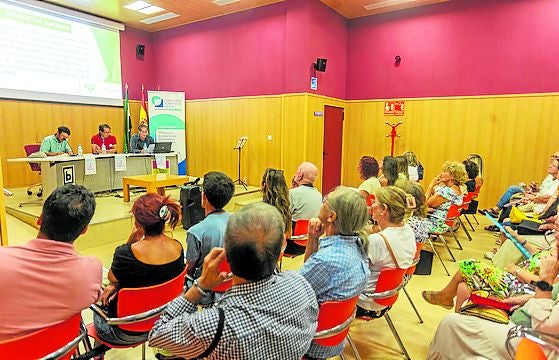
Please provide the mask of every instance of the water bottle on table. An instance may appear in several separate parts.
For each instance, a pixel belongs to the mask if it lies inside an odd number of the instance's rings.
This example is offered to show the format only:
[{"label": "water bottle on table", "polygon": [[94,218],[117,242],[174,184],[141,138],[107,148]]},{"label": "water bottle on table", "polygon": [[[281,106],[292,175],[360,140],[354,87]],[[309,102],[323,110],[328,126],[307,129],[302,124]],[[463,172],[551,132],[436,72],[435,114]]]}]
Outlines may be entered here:
[{"label": "water bottle on table", "polygon": [[147,143],[144,142],[143,147],[143,153],[148,153],[148,148]]},{"label": "water bottle on table", "polygon": [[107,152],[107,150],[105,145],[103,142],[101,149],[102,154],[106,154]]},{"label": "water bottle on table", "polygon": [[83,156],[83,149],[81,143],[79,146],[78,144],[77,151],[77,155],[79,156]]}]

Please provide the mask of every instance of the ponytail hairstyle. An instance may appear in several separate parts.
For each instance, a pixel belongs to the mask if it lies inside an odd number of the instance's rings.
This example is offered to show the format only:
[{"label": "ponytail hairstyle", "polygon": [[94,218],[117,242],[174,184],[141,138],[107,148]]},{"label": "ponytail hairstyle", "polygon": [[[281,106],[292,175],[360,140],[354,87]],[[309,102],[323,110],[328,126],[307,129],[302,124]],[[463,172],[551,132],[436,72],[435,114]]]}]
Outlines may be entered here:
[{"label": "ponytail hairstyle", "polygon": [[341,235],[357,235],[361,241],[361,248],[364,254],[367,254],[368,244],[368,235],[365,228],[368,219],[367,206],[365,200],[359,192],[353,189],[343,186],[339,186],[327,195],[325,202],[330,211],[336,212],[336,218],[333,223],[335,227]]},{"label": "ponytail hairstyle", "polygon": [[169,221],[169,225],[173,230],[178,223],[181,217],[181,210],[179,204],[168,196],[163,196],[153,193],[149,193],[140,197],[135,201],[131,211],[136,221],[142,228],[146,236],[154,236],[161,235],[165,228],[165,224]]},{"label": "ponytail hairstyle", "polygon": [[413,197],[415,202],[415,207],[411,208],[412,212],[411,216],[416,216],[422,218],[426,217],[427,212],[426,197],[423,189],[419,183],[409,180],[398,179],[394,185],[402,189],[409,195]]}]

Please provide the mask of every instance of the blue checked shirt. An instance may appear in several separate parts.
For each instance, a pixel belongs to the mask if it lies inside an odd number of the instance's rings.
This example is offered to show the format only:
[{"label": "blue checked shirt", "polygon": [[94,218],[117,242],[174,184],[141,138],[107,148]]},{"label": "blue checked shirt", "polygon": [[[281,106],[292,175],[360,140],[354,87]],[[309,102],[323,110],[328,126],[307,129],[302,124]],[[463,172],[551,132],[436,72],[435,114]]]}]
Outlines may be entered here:
[{"label": "blue checked shirt", "polygon": [[292,272],[284,272],[260,281],[234,286],[224,294],[215,307],[197,311],[197,307],[182,296],[174,300],[166,309],[149,334],[149,342],[150,346],[166,349],[174,354],[188,359],[198,357],[209,347],[216,333],[219,317],[217,307],[224,309],[225,318],[222,336],[215,350],[209,355],[208,359],[246,360],[251,359],[301,359],[309,347],[316,330],[318,310],[318,306],[313,289],[300,274]]},{"label": "blue checked shirt", "polygon": [[[300,270],[301,275],[305,277],[315,291],[318,303],[321,304],[326,301],[347,299],[359,295],[363,290],[370,275],[367,257],[360,248],[361,241],[358,236],[351,236],[335,235],[322,238],[319,243],[320,247],[318,251],[307,259]],[[327,347],[321,346],[313,342],[307,353],[311,357],[324,359],[336,356],[342,353],[344,346],[343,341],[339,346]]]}]

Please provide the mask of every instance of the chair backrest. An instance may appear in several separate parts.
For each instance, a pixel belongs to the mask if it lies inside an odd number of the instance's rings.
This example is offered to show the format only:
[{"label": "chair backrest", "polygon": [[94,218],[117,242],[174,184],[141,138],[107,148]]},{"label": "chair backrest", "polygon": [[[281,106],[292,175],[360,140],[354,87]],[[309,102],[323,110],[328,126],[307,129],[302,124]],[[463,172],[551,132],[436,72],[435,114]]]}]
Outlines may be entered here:
[{"label": "chair backrest", "polygon": [[0,359],[38,359],[54,353],[65,348],[59,356],[50,357],[53,359],[70,359],[81,339],[85,337],[86,332],[81,330],[81,313],[79,313],[62,322],[49,327],[21,337],[0,342]]},{"label": "chair backrest", "polygon": [[316,334],[314,341],[320,345],[325,346],[335,346],[341,343],[345,338],[349,331],[349,327],[355,315],[356,306],[359,296],[345,300],[335,301],[327,301],[320,305],[318,314]]},{"label": "chair backrest", "polygon": [[308,232],[309,220],[307,219],[296,220],[295,224],[291,238],[295,243],[301,246],[306,246],[306,243],[308,239]]},{"label": "chair backrest", "polygon": [[414,256],[414,260],[411,266],[407,269],[406,270],[405,274],[408,275],[412,275],[415,271],[418,261],[419,263],[420,254],[423,244],[424,243],[416,243],[416,252]]},{"label": "chair backrest", "polygon": [[[228,279],[213,289],[214,292],[222,293],[227,291],[232,285],[232,279]],[[230,265],[226,259],[223,259],[218,266],[218,268],[221,272],[225,272],[230,273],[231,271]]]},{"label": "chair backrest", "polygon": [[[377,282],[374,294],[396,290],[400,289],[403,282],[403,278],[405,274],[407,269],[393,268],[385,268],[380,272]],[[389,306],[393,305],[396,301],[398,297],[398,291],[393,294],[385,297],[373,297],[373,300],[377,303],[384,306]]]},{"label": "chair backrest", "polygon": [[539,345],[533,341],[526,338],[523,338],[520,342],[516,350],[515,360],[547,360],[546,356]]},{"label": "chair backrest", "polygon": [[[32,154],[37,152],[40,151],[40,144],[28,144],[24,145],[24,150],[25,152],[27,157],[28,157]],[[29,163],[30,167],[32,171],[39,172],[41,171],[41,167],[39,163]]]},{"label": "chair backrest", "polygon": [[460,205],[452,204],[449,209],[447,213],[445,222],[448,226],[452,227],[460,215],[462,210],[462,206]]},{"label": "chair backrest", "polygon": [[371,205],[375,202],[375,198],[376,199],[374,194],[371,194],[367,197],[366,202],[366,203],[368,207],[373,206]]},{"label": "chair backrest", "polygon": [[[138,288],[124,288],[120,290],[118,294],[117,311],[117,316],[120,318],[127,316],[139,314],[159,307],[164,305],[181,294],[183,290],[185,281],[186,267],[181,274],[174,278],[164,283],[148,287]],[[123,324],[117,325],[123,330],[139,332],[148,332],[153,326],[159,315],[155,317],[145,320],[127,324]]]}]

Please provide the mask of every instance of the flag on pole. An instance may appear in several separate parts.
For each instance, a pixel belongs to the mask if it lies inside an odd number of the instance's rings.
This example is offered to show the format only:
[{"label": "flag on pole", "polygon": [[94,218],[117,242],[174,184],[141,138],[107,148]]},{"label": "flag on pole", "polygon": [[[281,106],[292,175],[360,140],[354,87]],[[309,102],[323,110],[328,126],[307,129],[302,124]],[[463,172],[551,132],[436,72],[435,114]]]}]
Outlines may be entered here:
[{"label": "flag on pole", "polygon": [[142,97],[141,101],[139,117],[140,121],[139,122],[140,125],[148,125],[148,118],[147,107],[144,96],[144,87],[142,83],[141,92]]},{"label": "flag on pole", "polygon": [[132,127],[130,115],[130,113],[128,95],[128,84],[126,84],[125,87],[124,111],[124,153],[127,153],[129,149],[130,135],[130,131]]}]

